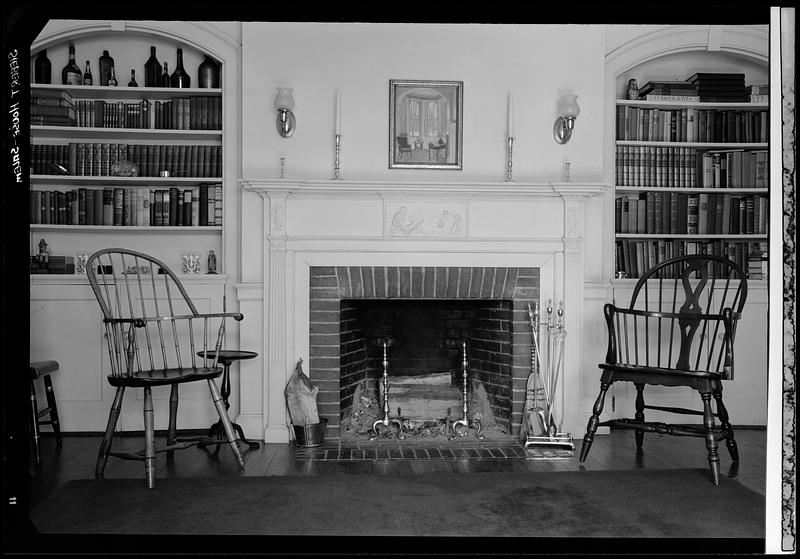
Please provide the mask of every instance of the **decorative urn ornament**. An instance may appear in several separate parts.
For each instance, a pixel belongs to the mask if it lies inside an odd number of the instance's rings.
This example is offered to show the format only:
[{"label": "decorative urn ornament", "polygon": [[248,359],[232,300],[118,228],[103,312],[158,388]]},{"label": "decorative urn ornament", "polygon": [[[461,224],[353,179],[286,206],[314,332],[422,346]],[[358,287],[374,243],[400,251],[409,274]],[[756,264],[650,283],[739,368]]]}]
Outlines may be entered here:
[{"label": "decorative urn ornament", "polygon": [[130,177],[139,177],[139,169],[137,164],[127,160],[118,160],[111,166],[111,176]]},{"label": "decorative urn ornament", "polygon": [[628,100],[638,100],[639,98],[638,87],[636,79],[629,79],[628,83],[626,96]]}]

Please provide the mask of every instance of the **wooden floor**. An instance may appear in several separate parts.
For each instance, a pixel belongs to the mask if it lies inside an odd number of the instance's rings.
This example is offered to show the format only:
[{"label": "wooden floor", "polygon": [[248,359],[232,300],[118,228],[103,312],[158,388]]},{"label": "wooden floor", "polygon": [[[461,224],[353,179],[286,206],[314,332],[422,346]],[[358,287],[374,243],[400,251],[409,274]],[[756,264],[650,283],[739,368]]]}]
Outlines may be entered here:
[{"label": "wooden floor", "polygon": [[[438,458],[439,454],[390,452],[363,459],[350,452],[320,454],[288,444],[261,444],[260,448],[251,450],[244,448],[245,469],[239,471],[229,449],[224,447],[216,460],[211,455],[212,449],[190,448],[176,452],[171,464],[164,453],[157,456],[157,478],[193,477],[352,474],[409,474],[435,472],[463,473],[467,472],[520,471],[541,472],[571,470],[609,470],[707,468],[707,456],[703,438],[645,434],[643,456],[637,458],[633,432],[623,430],[607,435],[598,435],[585,462],[579,464],[578,457],[581,440],[576,440],[574,455],[568,458],[537,459],[524,452],[521,457],[514,457],[507,447],[523,448],[512,440],[474,442],[471,446],[507,448],[500,459],[489,452],[476,452]],[[101,437],[97,435],[65,435],[60,448],[50,434],[44,434],[41,444],[42,464],[31,468],[29,487],[29,506],[35,506],[68,480],[93,478],[96,459]],[[743,485],[764,496],[766,479],[766,430],[739,428],[736,433],[740,457],[738,468],[734,467],[723,443],[720,449],[722,474],[736,479]],[[109,458],[105,473],[106,478],[144,478],[143,462]],[[115,450],[139,451],[144,446],[140,435],[124,434],[115,439]],[[386,449],[424,447],[421,443],[405,441],[379,443]],[[345,446],[327,442],[325,448],[334,449]],[[454,441],[458,446],[469,447],[469,442]]]}]

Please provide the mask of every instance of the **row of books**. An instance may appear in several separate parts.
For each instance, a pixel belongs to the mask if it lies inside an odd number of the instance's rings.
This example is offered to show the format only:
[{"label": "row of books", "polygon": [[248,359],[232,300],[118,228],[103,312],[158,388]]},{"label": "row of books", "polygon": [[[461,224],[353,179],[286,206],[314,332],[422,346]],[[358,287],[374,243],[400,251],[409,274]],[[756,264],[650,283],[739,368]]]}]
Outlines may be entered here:
[{"label": "row of books", "polygon": [[[658,94],[652,93],[639,98],[639,99],[650,101],[696,103],[701,102],[701,97],[695,93],[685,94]],[[746,101],[752,103],[769,103],[769,94],[748,94]]]},{"label": "row of books", "polygon": [[95,189],[81,187],[66,191],[52,190],[33,190],[30,194],[30,224],[127,226],[209,226],[222,225],[222,184],[202,184],[195,188],[181,189],[174,187],[167,189],[130,189],[118,187]]},{"label": "row of books", "polygon": [[691,194],[679,192],[651,192],[621,196],[615,198],[615,232],[619,234],[733,234],[766,235],[768,231],[768,195],[739,196],[707,193]]},{"label": "row of books", "polygon": [[769,116],[767,110],[702,109],[694,107],[686,107],[678,109],[648,108],[620,104],[617,108],[617,140],[640,141],[705,142],[726,143],[752,143],[768,141],[768,126]]},{"label": "row of books", "polygon": [[719,101],[730,102],[745,101],[747,95],[745,83],[745,75],[742,73],[729,73],[710,72],[706,73],[696,73],[685,80],[694,85],[701,101]]},{"label": "row of books", "polygon": [[73,107],[60,107],[45,105],[31,105],[31,124],[45,126],[66,126],[64,127],[76,126],[75,111]]},{"label": "row of books", "polygon": [[648,187],[758,188],[766,188],[768,184],[768,150],[711,150],[701,151],[696,148],[663,146],[617,146],[615,163],[618,186]]},{"label": "row of books", "polygon": [[75,99],[66,91],[36,90],[31,97],[31,124],[40,125],[117,128],[189,130],[220,130],[222,121],[222,98],[217,96],[194,96],[155,101],[155,106],[147,99],[131,102],[90,99]]},{"label": "row of books", "polygon": [[114,162],[125,160],[135,163],[138,167],[138,176],[145,177],[159,176],[161,171],[168,171],[172,177],[193,177],[204,178],[221,176],[222,168],[222,147],[217,145],[129,144],[71,142],[67,144],[32,144],[31,149],[32,174],[64,174],[59,166],[67,170],[69,174],[79,176],[109,176]]},{"label": "row of books", "polygon": [[167,101],[155,101],[154,122],[154,129],[193,130],[222,130],[222,97],[208,96],[192,96],[194,97],[177,98]]},{"label": "row of books", "polygon": [[145,129],[150,128],[151,103],[146,100],[135,102],[127,102],[119,101],[112,102],[101,100],[75,100],[76,127],[116,128]]},{"label": "row of books", "polygon": [[687,81],[649,81],[638,89],[638,94],[640,98],[650,95],[673,95],[677,96],[688,95],[696,95],[696,90],[693,84]]},{"label": "row of books", "polygon": [[[637,240],[625,239],[616,241],[616,271],[618,277],[639,278],[656,265],[671,258],[694,254],[708,254],[726,257],[738,264],[749,279],[767,279],[768,243],[756,241],[701,240],[695,241],[673,240]],[[709,273],[715,277],[724,277],[723,264],[713,261]]]},{"label": "row of books", "polygon": [[64,91],[37,90],[32,93],[30,98],[31,116],[31,125],[62,126],[76,126],[74,102],[71,95]]}]

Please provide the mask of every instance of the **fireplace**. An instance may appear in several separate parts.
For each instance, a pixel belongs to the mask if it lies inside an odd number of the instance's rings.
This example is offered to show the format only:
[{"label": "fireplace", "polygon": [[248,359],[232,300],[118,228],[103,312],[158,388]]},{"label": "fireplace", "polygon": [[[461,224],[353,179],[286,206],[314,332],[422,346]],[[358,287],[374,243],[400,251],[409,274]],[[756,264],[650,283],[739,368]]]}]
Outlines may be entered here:
[{"label": "fireplace", "polygon": [[390,353],[390,374],[412,375],[426,372],[453,371],[456,383],[461,384],[461,343],[467,343],[470,379],[480,381],[486,391],[495,417],[509,435],[519,436],[526,382],[530,369],[530,347],[526,343],[514,343],[515,337],[520,342],[530,333],[527,309],[539,296],[539,272],[538,268],[496,267],[410,267],[362,266],[358,267],[310,267],[309,375],[319,387],[318,408],[320,415],[328,420],[327,438],[340,438],[340,421],[352,406],[353,394],[359,381],[381,375],[382,349],[373,341],[388,338],[396,340]]},{"label": "fireplace", "polygon": [[[238,330],[238,347],[259,352],[258,358],[239,364],[239,402],[234,399],[231,412],[247,433],[262,433],[265,442],[287,442],[292,434],[283,391],[298,359],[319,390],[318,410],[329,422],[326,438],[341,439],[340,419],[353,389],[348,376],[373,375],[379,367],[369,335],[351,334],[348,328],[378,328],[350,324],[347,317],[379,312],[371,304],[390,304],[414,305],[439,304],[438,310],[424,310],[428,313],[464,312],[480,322],[482,313],[509,314],[507,335],[502,326],[496,336],[508,336],[510,350],[488,360],[484,354],[490,342],[503,345],[488,334],[484,343],[472,335],[467,339],[469,368],[486,381],[496,410],[514,436],[520,429],[526,380],[530,370],[530,332],[526,305],[537,300],[541,308],[549,298],[565,303],[568,335],[564,353],[564,374],[557,398],[563,417],[563,431],[577,433],[584,429],[592,407],[594,388],[584,397],[583,385],[597,380],[581,378],[584,321],[584,219],[586,198],[606,192],[606,185],[569,183],[390,181],[243,179],[242,224],[242,282],[235,285],[239,310],[247,317]],[[389,348],[389,368],[457,369],[450,360],[410,364],[401,362],[403,346]],[[407,226],[402,216],[412,217],[413,226]],[[456,338],[441,338],[442,344],[453,343]],[[588,356],[593,365],[598,357]]]}]

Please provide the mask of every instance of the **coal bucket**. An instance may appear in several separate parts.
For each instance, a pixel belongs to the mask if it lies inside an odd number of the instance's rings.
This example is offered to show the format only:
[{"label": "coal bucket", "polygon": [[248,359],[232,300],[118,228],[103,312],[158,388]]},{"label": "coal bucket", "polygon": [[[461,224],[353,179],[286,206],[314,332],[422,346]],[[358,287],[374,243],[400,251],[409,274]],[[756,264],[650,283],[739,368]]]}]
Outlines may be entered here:
[{"label": "coal bucket", "polygon": [[327,418],[322,418],[319,423],[304,425],[296,425],[292,424],[294,431],[295,439],[297,446],[308,447],[314,447],[322,445],[324,441],[325,428],[327,423]]}]

